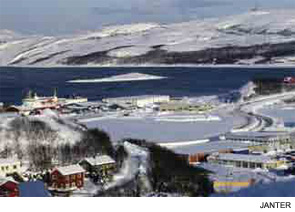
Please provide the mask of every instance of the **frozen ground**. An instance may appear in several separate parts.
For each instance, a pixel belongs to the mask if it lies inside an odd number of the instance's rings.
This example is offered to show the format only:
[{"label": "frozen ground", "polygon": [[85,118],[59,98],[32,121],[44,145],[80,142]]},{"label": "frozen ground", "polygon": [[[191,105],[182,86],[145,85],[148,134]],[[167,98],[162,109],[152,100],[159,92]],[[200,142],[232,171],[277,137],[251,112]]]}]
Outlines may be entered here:
[{"label": "frozen ground", "polygon": [[[233,114],[223,113],[225,114],[217,114],[220,120],[210,121],[191,121],[194,116],[190,115],[190,120],[185,120],[189,117],[187,114],[183,116],[183,120],[175,121],[177,120],[169,121],[160,121],[151,117],[139,117],[103,118],[98,120],[88,119],[90,120],[82,123],[91,128],[99,128],[104,130],[109,133],[113,141],[117,141],[126,138],[131,138],[144,139],[155,142],[160,143],[195,141],[230,131],[234,127],[239,126],[244,124],[245,120],[244,118]],[[162,115],[161,118],[165,118]],[[178,115],[179,120],[180,115]]]},{"label": "frozen ground", "polygon": [[72,196],[75,197],[91,197],[95,195],[99,190],[101,190],[102,187],[98,185],[95,185],[90,179],[86,178],[84,182],[84,187],[81,189],[79,189],[73,192]]}]

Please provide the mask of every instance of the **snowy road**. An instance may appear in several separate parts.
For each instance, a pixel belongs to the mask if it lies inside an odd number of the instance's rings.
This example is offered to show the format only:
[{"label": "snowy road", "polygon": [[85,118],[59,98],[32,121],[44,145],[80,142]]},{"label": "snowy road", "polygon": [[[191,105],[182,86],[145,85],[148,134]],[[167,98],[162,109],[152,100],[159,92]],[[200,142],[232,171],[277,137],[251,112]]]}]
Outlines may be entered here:
[{"label": "snowy road", "polygon": [[283,100],[291,98],[295,96],[295,92],[293,91],[289,91],[291,92],[285,92],[283,93],[260,97],[246,102],[241,103],[237,105],[237,111],[249,117],[251,117],[249,120],[248,125],[245,126],[239,129],[234,129],[234,131],[259,131],[267,129],[265,128],[275,127],[278,125],[278,121],[275,118],[264,115],[266,114],[262,114],[258,111],[264,107],[268,105],[272,105],[280,102]]}]

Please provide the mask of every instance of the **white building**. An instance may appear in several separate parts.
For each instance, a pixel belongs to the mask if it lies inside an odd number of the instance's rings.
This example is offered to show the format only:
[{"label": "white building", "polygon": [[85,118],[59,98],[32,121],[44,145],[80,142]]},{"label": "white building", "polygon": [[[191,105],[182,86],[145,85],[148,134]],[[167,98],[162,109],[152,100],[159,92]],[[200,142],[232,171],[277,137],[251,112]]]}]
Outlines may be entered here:
[{"label": "white building", "polygon": [[157,103],[162,103],[169,102],[170,100],[170,96],[164,95],[145,95],[141,96],[133,96],[125,97],[111,98],[103,99],[103,102],[105,102],[109,104],[116,104],[120,105],[120,104],[133,106],[134,107],[143,107]]},{"label": "white building", "polygon": [[291,134],[287,132],[283,132],[265,131],[254,132],[250,131],[252,132],[243,132],[233,133],[229,133],[225,135],[226,140],[237,141],[249,141],[255,143],[266,143],[268,144],[278,142],[289,142],[293,139],[292,138]]},{"label": "white building", "polygon": [[282,161],[276,160],[264,155],[257,155],[243,154],[223,153],[218,153],[210,155],[207,159],[209,161],[207,162],[230,166],[242,168],[248,168],[253,169],[257,168],[266,169],[273,169],[278,167],[284,164],[284,162]]}]

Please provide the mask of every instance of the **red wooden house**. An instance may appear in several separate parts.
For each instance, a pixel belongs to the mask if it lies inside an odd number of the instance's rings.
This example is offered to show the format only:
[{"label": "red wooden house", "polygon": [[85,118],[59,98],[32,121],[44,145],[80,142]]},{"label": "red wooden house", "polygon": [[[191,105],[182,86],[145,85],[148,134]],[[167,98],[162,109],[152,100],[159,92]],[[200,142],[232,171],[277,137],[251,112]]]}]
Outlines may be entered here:
[{"label": "red wooden house", "polygon": [[85,170],[79,165],[69,165],[71,166],[59,167],[55,168],[51,173],[51,183],[50,188],[51,190],[62,191],[71,191],[75,190],[84,186]]},{"label": "red wooden house", "polygon": [[0,178],[0,197],[18,197],[19,195],[19,186],[17,182],[13,180],[6,178]]}]

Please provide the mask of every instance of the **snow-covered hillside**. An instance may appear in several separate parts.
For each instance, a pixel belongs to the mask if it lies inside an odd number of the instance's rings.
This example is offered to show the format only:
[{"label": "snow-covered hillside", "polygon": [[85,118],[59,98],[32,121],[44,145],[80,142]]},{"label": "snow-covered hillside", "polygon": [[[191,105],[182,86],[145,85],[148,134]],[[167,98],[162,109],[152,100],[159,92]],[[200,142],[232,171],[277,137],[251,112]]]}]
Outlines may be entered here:
[{"label": "snow-covered hillside", "polygon": [[[60,119],[53,111],[47,110],[42,116],[30,117],[26,117],[16,116],[8,117],[0,116],[0,155],[3,157],[22,157],[26,160],[34,154],[37,154],[37,151],[32,153],[35,147],[45,146],[52,149],[57,148],[63,145],[74,145],[81,140],[82,136],[82,132],[83,128],[81,126],[66,120]],[[45,155],[45,149],[41,154]]]},{"label": "snow-covered hillside", "polygon": [[147,23],[109,27],[99,31],[69,36],[52,37],[36,36],[28,37],[16,35],[10,31],[4,30],[0,31],[0,65],[20,65],[45,66],[78,65],[114,65],[133,64],[137,65],[156,64],[233,64],[295,63],[295,10],[276,10],[274,11],[254,11],[244,14],[216,19],[207,19],[167,25],[161,25],[153,23]]}]

